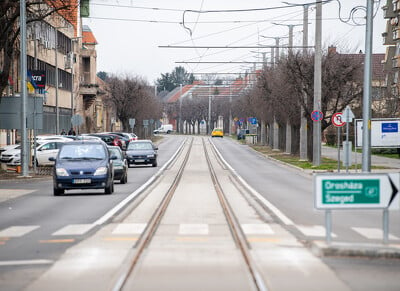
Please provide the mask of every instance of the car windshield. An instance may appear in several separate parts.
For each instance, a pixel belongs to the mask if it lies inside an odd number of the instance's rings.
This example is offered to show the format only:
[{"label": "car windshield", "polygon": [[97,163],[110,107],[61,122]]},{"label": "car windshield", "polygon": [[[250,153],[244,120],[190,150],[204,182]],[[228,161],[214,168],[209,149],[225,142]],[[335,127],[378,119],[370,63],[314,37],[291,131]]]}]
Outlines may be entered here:
[{"label": "car windshield", "polygon": [[105,148],[101,145],[95,144],[75,144],[73,145],[66,145],[61,148],[59,156],[60,159],[102,159],[106,158]]},{"label": "car windshield", "polygon": [[128,150],[152,150],[153,148],[152,144],[151,143],[147,143],[141,142],[139,143],[130,143],[128,147]]},{"label": "car windshield", "polygon": [[115,155],[118,159],[122,159],[121,154],[121,153],[118,149],[114,148],[110,148],[110,151],[111,155]]}]

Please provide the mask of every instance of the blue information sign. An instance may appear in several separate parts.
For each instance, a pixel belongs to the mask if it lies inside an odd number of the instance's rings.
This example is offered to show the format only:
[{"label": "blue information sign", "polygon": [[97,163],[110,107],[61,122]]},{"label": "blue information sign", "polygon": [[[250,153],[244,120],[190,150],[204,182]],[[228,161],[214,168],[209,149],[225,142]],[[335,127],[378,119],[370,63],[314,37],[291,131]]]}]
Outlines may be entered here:
[{"label": "blue information sign", "polygon": [[399,131],[398,127],[398,123],[392,122],[388,122],[390,123],[382,123],[381,126],[382,133],[397,133]]}]

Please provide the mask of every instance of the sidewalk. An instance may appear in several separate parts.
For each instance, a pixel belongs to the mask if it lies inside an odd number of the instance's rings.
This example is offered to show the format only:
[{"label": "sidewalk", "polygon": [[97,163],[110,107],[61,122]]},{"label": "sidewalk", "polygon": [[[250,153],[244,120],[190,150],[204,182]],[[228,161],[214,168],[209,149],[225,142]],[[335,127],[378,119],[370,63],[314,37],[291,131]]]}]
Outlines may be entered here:
[{"label": "sidewalk", "polygon": [[[371,166],[380,166],[389,168],[394,169],[399,169],[400,172],[400,159],[390,158],[375,155],[371,155]],[[323,145],[321,148],[321,156],[336,160],[338,159],[338,149],[336,148],[325,146]],[[362,154],[360,153],[352,152],[351,155],[352,160],[353,164],[361,164],[362,162]],[[343,150],[341,147],[340,152],[340,160],[343,161],[344,153],[343,155]]]}]

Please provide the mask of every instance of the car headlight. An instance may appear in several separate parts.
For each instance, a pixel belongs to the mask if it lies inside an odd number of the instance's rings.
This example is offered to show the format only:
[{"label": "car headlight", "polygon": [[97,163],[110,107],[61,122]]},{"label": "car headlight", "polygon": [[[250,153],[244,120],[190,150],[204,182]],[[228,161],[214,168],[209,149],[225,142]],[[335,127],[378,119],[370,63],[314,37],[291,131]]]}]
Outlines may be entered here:
[{"label": "car headlight", "polygon": [[14,155],[15,158],[19,158],[21,154],[19,153],[18,153]]},{"label": "car headlight", "polygon": [[94,176],[101,175],[106,175],[107,173],[107,167],[100,167],[95,171]]},{"label": "car headlight", "polygon": [[57,176],[61,176],[66,177],[64,176],[69,176],[69,175],[66,169],[62,168],[56,168],[56,174]]},{"label": "car headlight", "polygon": [[146,156],[149,158],[152,158],[156,155],[153,154],[151,154]]}]

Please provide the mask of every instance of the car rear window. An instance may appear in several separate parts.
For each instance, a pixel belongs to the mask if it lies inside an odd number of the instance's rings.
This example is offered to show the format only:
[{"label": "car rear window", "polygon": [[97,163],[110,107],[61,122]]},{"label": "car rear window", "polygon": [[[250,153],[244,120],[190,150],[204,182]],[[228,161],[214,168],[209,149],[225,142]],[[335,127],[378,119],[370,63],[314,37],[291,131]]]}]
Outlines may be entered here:
[{"label": "car rear window", "polygon": [[128,147],[128,150],[149,150],[153,149],[153,147],[151,143],[147,143],[141,142],[139,143],[130,143]]}]

